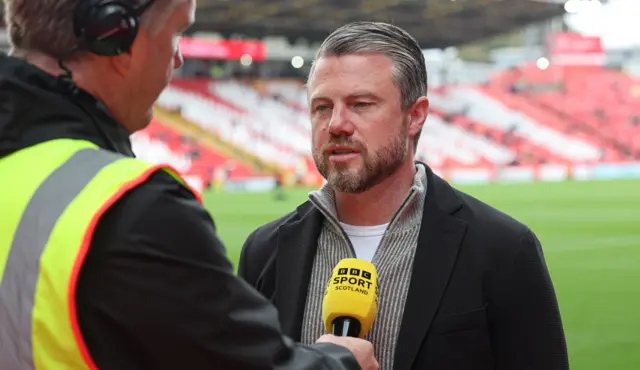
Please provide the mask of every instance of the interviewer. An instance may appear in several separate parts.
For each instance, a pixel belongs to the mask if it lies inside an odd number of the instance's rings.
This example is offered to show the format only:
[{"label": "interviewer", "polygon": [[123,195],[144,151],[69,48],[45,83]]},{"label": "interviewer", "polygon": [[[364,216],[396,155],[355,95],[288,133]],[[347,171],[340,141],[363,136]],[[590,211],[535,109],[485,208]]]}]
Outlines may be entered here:
[{"label": "interviewer", "polygon": [[[174,68],[182,65],[176,37],[194,21],[194,0],[162,0],[141,4],[133,0],[124,0],[125,5],[88,0],[4,0],[13,57],[0,57],[0,176],[4,180],[0,200],[0,365],[1,369],[313,369],[378,369],[370,343],[352,338],[323,337],[313,347],[296,344],[281,333],[275,307],[235,276],[209,215],[175,173],[134,159],[128,135],[145,127],[151,120],[153,103],[166,86]],[[137,12],[142,14],[139,29]],[[56,77],[65,72],[68,79]]]}]

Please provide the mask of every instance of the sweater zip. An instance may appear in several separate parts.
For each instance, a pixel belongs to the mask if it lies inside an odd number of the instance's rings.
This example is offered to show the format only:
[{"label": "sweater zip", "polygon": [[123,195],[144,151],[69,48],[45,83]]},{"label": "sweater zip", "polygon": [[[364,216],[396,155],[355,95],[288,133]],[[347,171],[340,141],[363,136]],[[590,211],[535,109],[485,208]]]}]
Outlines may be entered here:
[{"label": "sweater zip", "polygon": [[316,201],[315,197],[310,197],[310,201],[322,212],[332,225],[338,229],[343,237],[346,241],[348,245],[350,253],[352,258],[357,258],[356,254],[355,249],[352,244],[350,239],[337,220],[333,216],[323,205]]},{"label": "sweater zip", "polygon": [[[354,248],[349,237],[344,230],[340,225],[338,220],[319,202],[314,197],[310,197],[310,201],[322,212],[332,225],[338,229],[348,245],[350,253],[352,258],[357,258],[357,256]],[[379,246],[383,244],[383,242],[387,236],[392,226],[397,219],[400,214],[404,211],[407,205],[416,196],[416,191],[413,187],[410,192],[403,202],[399,208],[394,214],[390,222],[381,239],[378,248],[374,254],[374,259],[380,249]]]},{"label": "sweater zip", "polygon": [[376,250],[372,258],[372,262],[375,259],[381,249],[380,246],[382,246],[389,233],[389,231],[392,227],[399,216],[404,211],[408,204],[412,201],[416,194],[416,190],[412,187],[409,194],[405,199],[402,204],[396,212],[391,219],[387,228],[383,234]]}]

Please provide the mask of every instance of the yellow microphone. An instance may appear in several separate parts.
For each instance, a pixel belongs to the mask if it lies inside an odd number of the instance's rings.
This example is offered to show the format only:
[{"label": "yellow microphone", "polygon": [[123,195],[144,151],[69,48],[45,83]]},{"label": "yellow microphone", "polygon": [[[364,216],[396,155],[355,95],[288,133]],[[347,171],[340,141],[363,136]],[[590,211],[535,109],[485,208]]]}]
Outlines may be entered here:
[{"label": "yellow microphone", "polygon": [[368,333],[372,326],[377,312],[378,300],[378,279],[376,270],[373,264],[364,260],[353,258],[348,258],[340,261],[334,269],[326,289],[322,307],[323,322],[328,333],[338,336],[346,336],[363,338]]}]

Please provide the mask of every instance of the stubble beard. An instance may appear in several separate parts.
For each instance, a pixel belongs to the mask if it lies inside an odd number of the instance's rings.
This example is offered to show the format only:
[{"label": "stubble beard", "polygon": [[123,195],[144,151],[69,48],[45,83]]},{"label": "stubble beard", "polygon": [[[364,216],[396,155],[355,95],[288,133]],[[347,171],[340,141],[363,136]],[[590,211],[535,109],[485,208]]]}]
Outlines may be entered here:
[{"label": "stubble beard", "polygon": [[324,177],[331,188],[335,191],[354,194],[362,193],[372,188],[395,173],[403,164],[408,153],[407,132],[406,123],[385,146],[376,152],[370,154],[364,145],[351,141],[347,138],[334,138],[326,145],[348,145],[358,148],[360,152],[361,163],[348,163],[330,164],[329,155],[322,150],[313,153],[313,158],[320,174]]}]

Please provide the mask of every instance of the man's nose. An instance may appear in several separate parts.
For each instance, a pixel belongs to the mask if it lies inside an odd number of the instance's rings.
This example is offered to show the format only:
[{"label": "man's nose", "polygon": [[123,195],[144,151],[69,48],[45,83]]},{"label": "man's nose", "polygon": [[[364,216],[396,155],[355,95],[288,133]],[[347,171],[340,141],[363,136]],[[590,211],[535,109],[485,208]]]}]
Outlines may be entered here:
[{"label": "man's nose", "polygon": [[331,119],[329,123],[329,132],[334,135],[339,136],[345,135],[350,136],[354,133],[355,127],[351,119],[348,109],[344,107],[335,106],[333,110]]},{"label": "man's nose", "polygon": [[183,57],[179,48],[174,55],[174,69],[178,69],[182,67],[184,63]]}]

